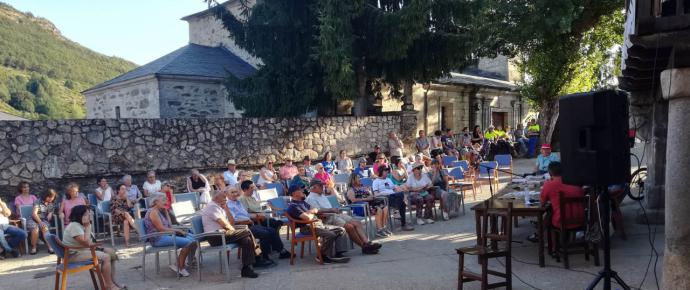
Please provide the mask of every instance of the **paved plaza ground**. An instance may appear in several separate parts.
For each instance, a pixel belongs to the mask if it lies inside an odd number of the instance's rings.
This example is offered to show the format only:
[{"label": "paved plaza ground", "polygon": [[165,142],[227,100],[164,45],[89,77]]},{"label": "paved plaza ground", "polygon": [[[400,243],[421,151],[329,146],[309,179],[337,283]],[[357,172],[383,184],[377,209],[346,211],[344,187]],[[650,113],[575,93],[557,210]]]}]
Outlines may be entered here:
[{"label": "paved plaza ground", "polygon": [[[228,283],[220,272],[217,254],[209,254],[205,257],[203,269],[203,281],[199,282],[194,268],[190,277],[177,279],[167,267],[167,255],[161,256],[161,273],[156,275],[152,254],[147,259],[146,282],[141,279],[141,244],[136,244],[128,249],[120,248],[121,260],[117,263],[119,280],[131,289],[366,289],[456,289],[458,259],[455,248],[473,245],[476,241],[474,215],[469,208],[476,203],[470,195],[467,199],[467,214],[446,222],[437,222],[432,225],[416,226],[416,230],[411,232],[396,232],[395,236],[378,241],[384,245],[379,255],[363,256],[359,250],[353,250],[348,253],[352,258],[349,264],[320,266],[306,252],[304,259],[297,259],[294,266],[289,266],[289,261],[280,260],[278,266],[261,270],[259,279],[244,279],[239,277],[239,261],[233,258],[231,265],[232,280]],[[538,267],[537,245],[524,239],[535,230],[527,219],[521,219],[519,227],[514,230],[514,240],[521,242],[513,244],[513,289],[584,289],[600,269],[591,262],[586,262],[582,254],[572,255],[571,270],[566,270],[550,256],[546,257],[547,268]],[[645,278],[645,271],[650,260],[651,250],[647,226],[635,224],[634,219],[641,207],[627,198],[622,208],[626,220],[627,242],[614,235],[612,243],[612,255],[613,267],[630,286],[639,287],[642,280],[646,278],[641,289],[656,289],[653,269]],[[55,256],[48,256],[42,246],[40,255],[0,261],[0,289],[53,289]],[[70,277],[68,289],[92,289],[88,273],[81,273]],[[651,228],[655,245],[662,255],[664,226],[656,226]],[[520,173],[532,168],[533,160],[515,160],[515,171]],[[479,265],[471,258],[466,263],[471,270],[479,272]],[[477,200],[489,198],[489,190],[486,186]],[[489,266],[502,269],[501,261],[492,260]],[[468,283],[465,289],[479,289],[479,283]],[[661,275],[662,256],[660,256],[656,272]]]}]

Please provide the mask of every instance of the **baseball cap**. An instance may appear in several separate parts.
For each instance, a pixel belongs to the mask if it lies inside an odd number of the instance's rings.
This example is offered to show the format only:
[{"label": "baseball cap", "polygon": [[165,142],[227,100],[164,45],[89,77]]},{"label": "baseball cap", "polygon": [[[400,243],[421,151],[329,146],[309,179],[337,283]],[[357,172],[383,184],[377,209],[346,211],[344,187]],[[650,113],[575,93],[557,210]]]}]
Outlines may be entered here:
[{"label": "baseball cap", "polygon": [[288,192],[291,196],[292,193],[296,191],[300,191],[304,189],[304,185],[299,183],[298,184],[294,184],[289,187]]},{"label": "baseball cap", "polygon": [[230,159],[227,161],[227,165],[236,165],[236,163],[234,159]]}]

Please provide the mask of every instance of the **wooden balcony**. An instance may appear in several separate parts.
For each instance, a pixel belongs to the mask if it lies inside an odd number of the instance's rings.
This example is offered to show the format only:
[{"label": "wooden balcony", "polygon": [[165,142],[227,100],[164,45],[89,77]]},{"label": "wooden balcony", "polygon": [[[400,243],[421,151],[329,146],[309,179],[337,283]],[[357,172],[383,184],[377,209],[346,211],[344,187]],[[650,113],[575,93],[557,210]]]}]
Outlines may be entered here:
[{"label": "wooden balcony", "polygon": [[649,90],[658,84],[659,73],[664,69],[690,66],[690,0],[628,0],[626,4],[628,8],[626,24],[626,43],[622,49],[626,50],[624,54],[622,75],[619,79],[619,87],[624,90],[633,91]]}]

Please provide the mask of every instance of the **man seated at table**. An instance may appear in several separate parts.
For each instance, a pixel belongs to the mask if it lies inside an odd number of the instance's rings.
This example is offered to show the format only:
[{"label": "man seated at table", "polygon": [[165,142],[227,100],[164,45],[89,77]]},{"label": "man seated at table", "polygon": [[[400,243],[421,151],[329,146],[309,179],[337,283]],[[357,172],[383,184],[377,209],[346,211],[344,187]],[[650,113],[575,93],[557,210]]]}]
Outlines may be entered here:
[{"label": "man seated at table", "polygon": [[228,199],[227,206],[233,218],[235,225],[247,225],[254,236],[258,238],[262,252],[262,257],[266,260],[270,260],[270,254],[274,251],[280,254],[278,259],[285,259],[290,257],[290,253],[286,251],[277,229],[256,223],[238,199],[241,194],[236,188],[230,188],[226,195]]},{"label": "man seated at table", "polygon": [[550,144],[543,144],[541,147],[541,154],[537,157],[536,166],[536,174],[544,174],[548,172],[549,164],[553,162],[559,162],[560,158],[556,154],[551,152],[551,148]]},{"label": "man seated at table", "polygon": [[[318,220],[315,225],[316,236],[321,239],[321,248],[322,261],[316,258],[317,262],[325,264],[336,263],[347,263],[351,259],[348,257],[336,257],[332,254],[335,250],[335,243],[337,239],[345,234],[345,230],[341,227],[329,225],[325,225]],[[295,220],[308,221],[313,221],[318,219],[319,209],[313,208],[305,201],[304,187],[300,184],[290,185],[289,192],[292,198],[286,211],[289,216]],[[301,233],[310,233],[311,227],[305,224],[297,224]]]},{"label": "man seated at table", "polygon": [[[552,212],[550,224],[546,226],[551,226],[556,228],[560,227],[560,217],[561,213],[560,202],[560,193],[562,192],[566,198],[583,197],[585,194],[581,187],[572,185],[564,184],[562,181],[562,168],[561,163],[557,161],[552,161],[547,168],[551,179],[545,182],[540,193],[540,199],[542,206],[545,206],[548,201],[551,205]],[[583,204],[571,204],[566,210],[566,216],[570,219],[575,219],[584,221],[584,211]],[[536,241],[536,233],[527,238],[532,241]],[[574,224],[567,226],[571,229],[583,226]]]},{"label": "man seated at table", "polygon": [[[226,243],[237,243],[240,247],[242,266],[241,277],[257,278],[258,274],[253,271],[252,266],[257,267],[264,267],[273,264],[269,261],[262,259],[261,256],[262,251],[257,245],[253,235],[249,229],[235,229],[233,226],[233,220],[231,215],[227,206],[227,198],[225,193],[221,191],[216,191],[212,197],[212,201],[205,207],[200,212],[205,233],[211,232],[224,231]],[[217,236],[206,238],[210,245],[219,247],[222,243],[222,238]]]},{"label": "man seated at table", "polygon": [[347,215],[340,213],[340,210],[332,207],[330,202],[323,192],[324,190],[324,185],[319,179],[313,179],[310,184],[310,192],[305,201],[313,208],[319,209],[319,212],[323,214],[322,219],[326,224],[333,225],[344,228],[351,240],[362,248],[362,254],[377,254],[381,244],[370,242],[367,237],[361,222]]}]

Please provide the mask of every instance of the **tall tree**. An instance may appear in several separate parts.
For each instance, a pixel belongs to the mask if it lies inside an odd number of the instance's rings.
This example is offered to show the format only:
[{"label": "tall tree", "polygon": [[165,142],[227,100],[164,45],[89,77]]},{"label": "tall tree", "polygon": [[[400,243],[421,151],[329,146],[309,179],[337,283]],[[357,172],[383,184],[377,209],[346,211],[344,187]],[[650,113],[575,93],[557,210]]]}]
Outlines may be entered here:
[{"label": "tall tree", "polygon": [[478,24],[478,28],[483,34],[492,35],[487,47],[512,55],[516,55],[520,58],[519,67],[527,77],[521,85],[521,93],[528,98],[540,113],[539,123],[542,127],[541,139],[550,142],[558,115],[558,97],[565,94],[590,90],[608,86],[611,78],[616,75],[617,54],[613,48],[622,43],[623,17],[624,0],[485,0],[482,8],[484,22]]}]

